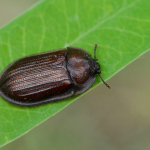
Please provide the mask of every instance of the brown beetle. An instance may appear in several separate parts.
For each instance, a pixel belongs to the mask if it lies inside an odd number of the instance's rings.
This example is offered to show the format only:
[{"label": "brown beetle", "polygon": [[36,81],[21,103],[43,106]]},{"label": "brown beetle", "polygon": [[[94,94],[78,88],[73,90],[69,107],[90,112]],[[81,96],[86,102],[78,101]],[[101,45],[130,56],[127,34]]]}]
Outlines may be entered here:
[{"label": "brown beetle", "polygon": [[70,97],[75,94],[80,94],[84,92],[89,89],[96,79],[95,74],[98,74],[105,85],[109,88],[111,87],[102,79],[100,73],[101,73],[100,69],[100,65],[98,63],[96,58],[96,54],[97,44],[95,44],[94,53],[94,60],[89,53],[82,49],[74,47],[69,47],[48,52],[29,56],[17,60],[9,65],[2,73],[0,77],[0,96],[4,98],[7,101],[14,104],[22,106],[32,106],[50,102],[61,100]]}]

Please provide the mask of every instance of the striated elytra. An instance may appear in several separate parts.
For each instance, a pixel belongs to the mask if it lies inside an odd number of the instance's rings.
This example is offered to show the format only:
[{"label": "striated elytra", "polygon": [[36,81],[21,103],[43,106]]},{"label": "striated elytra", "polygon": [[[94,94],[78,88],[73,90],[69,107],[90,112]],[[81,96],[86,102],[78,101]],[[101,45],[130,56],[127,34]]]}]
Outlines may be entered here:
[{"label": "striated elytra", "polygon": [[80,48],[73,47],[69,47],[48,52],[29,56],[19,59],[12,63],[1,73],[0,78],[0,96],[7,101],[16,105],[25,106],[32,106],[41,104],[61,100],[73,96],[74,94],[78,95],[84,92],[90,88],[96,79],[95,74],[98,74],[105,85],[109,88],[111,87],[102,79],[101,75],[100,66],[96,58],[96,52],[97,44],[95,44],[94,53],[94,60],[89,53],[84,50]]}]

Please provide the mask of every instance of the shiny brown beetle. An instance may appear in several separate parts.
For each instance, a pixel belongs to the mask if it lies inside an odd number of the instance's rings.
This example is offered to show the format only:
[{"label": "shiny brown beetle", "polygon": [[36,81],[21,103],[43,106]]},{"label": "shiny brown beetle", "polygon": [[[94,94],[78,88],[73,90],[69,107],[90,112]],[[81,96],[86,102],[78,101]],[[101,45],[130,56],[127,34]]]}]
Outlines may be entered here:
[{"label": "shiny brown beetle", "polygon": [[109,88],[111,87],[102,79],[101,74],[99,62],[97,62],[96,55],[97,44],[95,44],[94,53],[94,60],[89,53],[82,49],[74,47],[69,47],[52,51],[34,55],[28,56],[15,61],[8,66],[2,73],[0,77],[0,96],[9,102],[17,105],[24,106],[32,106],[50,102],[61,100],[70,97],[75,94],[77,95],[82,93],[89,89],[92,85],[96,79],[95,74],[98,74],[105,85]]}]

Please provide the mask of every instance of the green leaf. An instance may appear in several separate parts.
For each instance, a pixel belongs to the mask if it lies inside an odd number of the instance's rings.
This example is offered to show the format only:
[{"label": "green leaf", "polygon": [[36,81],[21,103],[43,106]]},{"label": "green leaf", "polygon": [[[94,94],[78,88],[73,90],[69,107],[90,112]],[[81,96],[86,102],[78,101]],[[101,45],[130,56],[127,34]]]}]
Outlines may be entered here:
[{"label": "green leaf", "polygon": [[[134,60],[146,52],[150,47],[150,8],[149,10],[150,1],[144,0],[126,0],[122,1],[118,0],[114,1],[110,0],[68,0],[63,1],[55,0],[46,0],[39,3],[0,30],[0,72],[11,62],[17,59],[28,55],[71,46],[79,47],[85,49],[93,55],[94,43],[98,44],[97,56],[101,65],[102,75],[105,80],[111,77]],[[65,100],[34,107],[21,107],[10,104],[1,98],[0,99],[0,146],[1,146],[11,141],[24,134],[45,120],[54,115],[80,96],[74,96]],[[102,82],[98,77],[96,81],[90,90]]]}]

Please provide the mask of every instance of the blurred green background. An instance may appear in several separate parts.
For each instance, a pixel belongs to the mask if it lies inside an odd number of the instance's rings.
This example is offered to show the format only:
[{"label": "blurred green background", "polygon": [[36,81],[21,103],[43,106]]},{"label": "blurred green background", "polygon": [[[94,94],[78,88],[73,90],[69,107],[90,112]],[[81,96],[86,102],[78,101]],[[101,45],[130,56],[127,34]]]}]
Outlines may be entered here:
[{"label": "blurred green background", "polygon": [[[102,84],[90,92],[83,96],[53,117],[42,124],[35,128],[25,135],[16,140],[1,148],[1,150],[13,150],[11,149],[20,150],[45,150],[49,149],[54,150],[98,150],[102,149],[107,150],[149,150],[150,148],[150,91],[149,93],[150,87],[150,71],[149,67],[150,63],[150,51],[128,66],[121,71],[107,82],[112,86],[111,90],[108,89]],[[16,17],[25,11],[40,0],[28,0],[24,1],[14,0],[0,0],[0,27],[1,27],[8,23]]]}]

